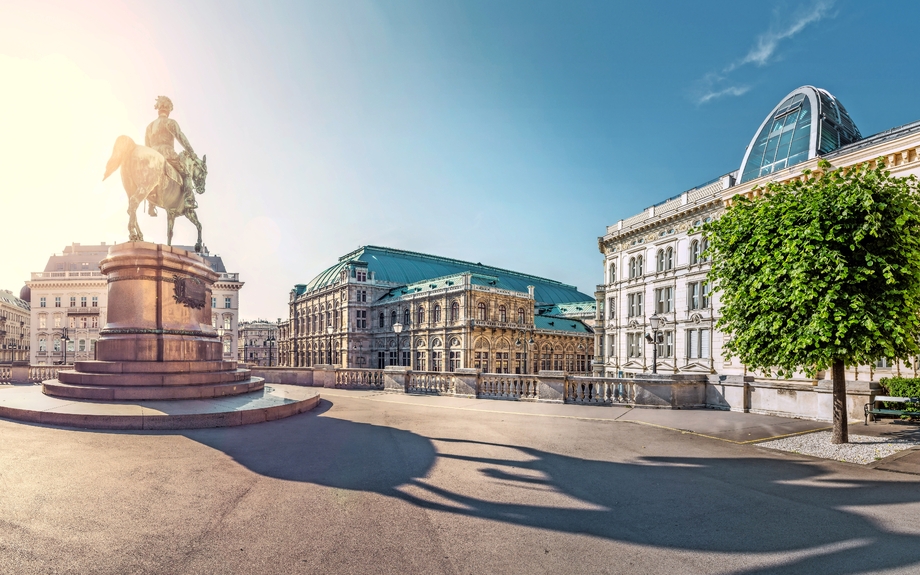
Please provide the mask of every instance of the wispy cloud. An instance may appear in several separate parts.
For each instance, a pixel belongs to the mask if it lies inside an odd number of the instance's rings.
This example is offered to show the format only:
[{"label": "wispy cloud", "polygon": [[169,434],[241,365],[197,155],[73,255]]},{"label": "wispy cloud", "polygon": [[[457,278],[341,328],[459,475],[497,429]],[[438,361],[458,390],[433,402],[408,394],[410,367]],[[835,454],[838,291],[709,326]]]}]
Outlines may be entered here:
[{"label": "wispy cloud", "polygon": [[698,103],[702,104],[714,99],[717,99],[726,96],[741,96],[750,90],[750,86],[732,86],[716,91],[710,90],[698,98]]},{"label": "wispy cloud", "polygon": [[709,73],[700,80],[697,99],[697,104],[703,104],[713,100],[728,96],[739,96],[751,90],[749,86],[736,85],[724,86],[728,83],[736,84],[728,77],[731,73],[740,68],[750,64],[760,67],[770,64],[782,42],[795,36],[801,32],[809,25],[819,21],[828,16],[835,0],[818,0],[807,9],[796,14],[793,21],[780,29],[772,29],[757,36],[756,40],[745,56],[730,64],[717,73]]}]

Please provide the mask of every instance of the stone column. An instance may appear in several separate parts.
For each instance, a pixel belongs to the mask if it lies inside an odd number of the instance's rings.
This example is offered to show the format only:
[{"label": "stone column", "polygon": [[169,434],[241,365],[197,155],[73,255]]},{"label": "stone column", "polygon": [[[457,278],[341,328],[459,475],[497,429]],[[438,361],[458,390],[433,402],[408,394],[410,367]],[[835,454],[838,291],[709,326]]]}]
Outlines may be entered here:
[{"label": "stone column", "polygon": [[389,365],[384,367],[384,391],[393,392],[405,393],[407,388],[410,368],[410,366]]}]

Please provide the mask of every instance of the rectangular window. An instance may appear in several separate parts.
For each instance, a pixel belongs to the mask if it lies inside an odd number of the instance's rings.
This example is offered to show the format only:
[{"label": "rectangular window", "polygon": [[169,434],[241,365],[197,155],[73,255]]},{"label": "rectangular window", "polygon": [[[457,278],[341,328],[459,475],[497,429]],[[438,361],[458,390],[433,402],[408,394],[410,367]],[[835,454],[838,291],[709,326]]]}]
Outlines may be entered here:
[{"label": "rectangular window", "polygon": [[231,352],[231,342],[228,338],[223,341],[223,351],[224,355],[229,355]]},{"label": "rectangular window", "polygon": [[432,359],[432,371],[442,371],[442,364],[443,360],[442,356],[443,352],[439,351],[431,351]]},{"label": "rectangular window", "polygon": [[668,313],[673,311],[673,287],[667,287],[663,288],[655,289],[656,307],[656,313]]},{"label": "rectangular window", "polygon": [[356,310],[356,328],[365,329],[367,328],[367,310]]},{"label": "rectangular window", "polygon": [[217,297],[212,297],[211,300],[211,306],[212,308],[216,308]]},{"label": "rectangular window", "polygon": [[92,296],[91,305],[93,307],[98,307],[98,296]]},{"label": "rectangular window", "polygon": [[366,282],[367,280],[367,273],[366,269],[361,271],[357,271],[356,274],[356,280],[360,282]]},{"label": "rectangular window", "polygon": [[665,331],[660,333],[660,343],[658,343],[658,358],[672,358],[674,353],[674,331]]},{"label": "rectangular window", "polygon": [[93,316],[91,320],[91,327],[94,328],[98,328],[98,316]]},{"label": "rectangular window", "polygon": [[643,302],[644,294],[640,292],[638,293],[628,294],[628,317],[638,317],[643,315]]},{"label": "rectangular window", "polygon": [[708,283],[704,282],[703,281],[701,289],[702,295],[701,299],[703,308],[709,308],[710,304],[710,299],[709,295],[710,291]]},{"label": "rectangular window", "polygon": [[489,352],[474,352],[474,368],[479,369],[484,373],[490,373],[489,364]]},{"label": "rectangular window", "polygon": [[688,292],[687,296],[688,300],[688,306],[690,310],[700,309],[700,282],[687,283],[687,288]]},{"label": "rectangular window", "polygon": [[415,371],[426,371],[426,361],[425,352],[416,352],[415,357]]},{"label": "rectangular window", "polygon": [[84,329],[87,328],[87,318],[86,316],[82,316],[80,319],[80,327]]},{"label": "rectangular window", "polygon": [[75,329],[76,327],[76,318],[74,317],[69,317],[69,328],[71,329]]},{"label": "rectangular window", "polygon": [[40,300],[40,306],[41,308],[45,308],[46,306],[46,297],[41,297]]},{"label": "rectangular window", "polygon": [[616,298],[610,297],[608,300],[609,315],[609,319],[616,319]]},{"label": "rectangular window", "polygon": [[230,309],[231,307],[231,298],[229,297],[225,297],[224,300],[224,304],[225,309]]},{"label": "rectangular window", "polygon": [[70,299],[70,307],[76,307],[76,298],[75,296],[71,296]]},{"label": "rectangular window", "polygon": [[54,318],[54,327],[56,328],[60,328],[61,326],[61,316],[59,315],[55,315]]},{"label": "rectangular window", "polygon": [[226,330],[231,329],[231,317],[227,316],[226,315],[223,319],[223,328]]},{"label": "rectangular window", "polygon": [[80,307],[84,307],[83,308],[87,307],[87,297],[85,296],[81,296],[80,301]]},{"label": "rectangular window", "polygon": [[642,352],[644,343],[644,334],[640,333],[627,333],[627,357],[632,358],[639,358],[643,356]]},{"label": "rectangular window", "polygon": [[86,350],[86,340],[84,339],[80,339],[79,342],[78,351],[83,352],[87,351]]},{"label": "rectangular window", "polygon": [[60,306],[61,308],[61,297],[57,296],[55,298],[55,307],[59,308]]},{"label": "rectangular window", "polygon": [[496,352],[494,365],[495,373],[509,373],[509,352]]},{"label": "rectangular window", "polygon": [[46,352],[46,342],[45,338],[39,338],[39,352]]},{"label": "rectangular window", "polygon": [[61,350],[61,340],[56,338],[55,337],[53,344],[53,351],[56,352],[60,352]]},{"label": "rectangular window", "polygon": [[687,331],[688,358],[693,359],[708,359],[710,355],[710,329],[693,329]]},{"label": "rectangular window", "polygon": [[45,329],[46,327],[46,316],[44,315],[40,315],[39,318],[39,328],[41,329]]}]

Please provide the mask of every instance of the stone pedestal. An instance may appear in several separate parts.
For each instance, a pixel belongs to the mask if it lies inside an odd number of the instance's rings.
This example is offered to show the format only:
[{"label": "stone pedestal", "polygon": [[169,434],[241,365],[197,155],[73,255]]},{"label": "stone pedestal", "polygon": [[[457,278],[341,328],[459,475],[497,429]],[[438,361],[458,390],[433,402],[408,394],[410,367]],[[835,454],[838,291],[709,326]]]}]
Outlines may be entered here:
[{"label": "stone pedestal", "polygon": [[43,382],[43,392],[48,395],[71,398],[111,400],[180,399],[205,398],[242,394],[263,388],[263,378],[252,378],[249,369],[238,369],[235,361],[224,361],[222,345],[211,323],[211,286],[219,277],[199,255],[181,249],[145,242],[129,242],[110,247],[109,254],[100,264],[100,270],[107,276],[108,301],[107,322],[96,345],[96,360],[75,362],[75,369],[59,371],[58,380]]}]

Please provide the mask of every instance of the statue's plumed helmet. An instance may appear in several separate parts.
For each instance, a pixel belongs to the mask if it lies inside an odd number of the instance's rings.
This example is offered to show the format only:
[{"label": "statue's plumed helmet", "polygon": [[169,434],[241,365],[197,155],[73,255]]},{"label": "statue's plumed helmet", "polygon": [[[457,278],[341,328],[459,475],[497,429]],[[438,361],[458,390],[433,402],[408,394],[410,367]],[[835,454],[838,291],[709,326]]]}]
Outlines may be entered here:
[{"label": "statue's plumed helmet", "polygon": [[170,98],[161,95],[157,97],[154,108],[158,110],[164,106],[171,112],[173,109],[173,104]]}]

